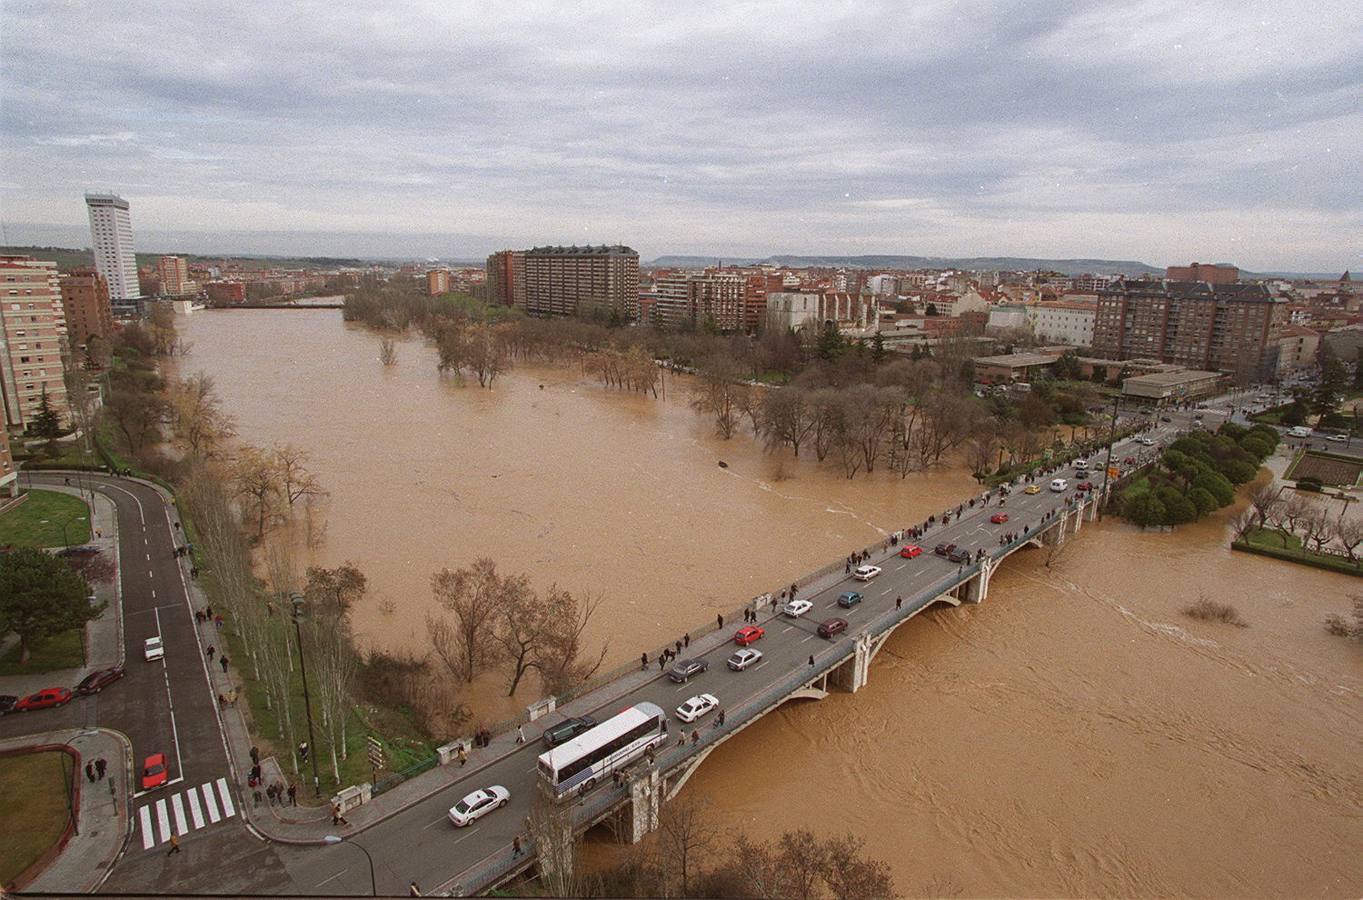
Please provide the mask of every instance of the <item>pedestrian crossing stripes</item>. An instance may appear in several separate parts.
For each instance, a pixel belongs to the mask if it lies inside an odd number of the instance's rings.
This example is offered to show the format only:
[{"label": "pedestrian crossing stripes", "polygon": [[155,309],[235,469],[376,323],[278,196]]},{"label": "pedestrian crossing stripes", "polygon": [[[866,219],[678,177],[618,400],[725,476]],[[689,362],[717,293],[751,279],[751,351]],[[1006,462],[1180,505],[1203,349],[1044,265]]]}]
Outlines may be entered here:
[{"label": "pedestrian crossing stripes", "polygon": [[190,832],[235,816],[236,810],[226,778],[219,778],[214,782],[207,782],[197,788],[191,788],[143,805],[138,811],[143,848],[150,849],[158,844],[169,841],[172,833],[181,838]]}]

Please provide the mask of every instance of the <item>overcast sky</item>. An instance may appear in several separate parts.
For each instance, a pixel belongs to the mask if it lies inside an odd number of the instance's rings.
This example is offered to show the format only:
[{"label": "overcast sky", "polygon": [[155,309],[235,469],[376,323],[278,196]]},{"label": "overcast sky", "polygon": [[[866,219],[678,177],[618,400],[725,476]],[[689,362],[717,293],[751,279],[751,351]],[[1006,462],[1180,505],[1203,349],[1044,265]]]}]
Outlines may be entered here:
[{"label": "overcast sky", "polygon": [[1229,261],[1254,270],[1332,271],[1363,268],[1363,43],[1356,2],[1138,0],[1124,3],[1017,2],[783,3],[400,2],[396,0],[79,2],[7,0],[0,6],[0,208],[9,238],[65,233],[88,244],[83,191],[110,188],[131,200],[138,243],[175,242],[184,250],[476,256],[500,247],[552,242],[628,242],[647,259],[665,253],[743,256],[769,253],[1084,256],[1151,262]]}]

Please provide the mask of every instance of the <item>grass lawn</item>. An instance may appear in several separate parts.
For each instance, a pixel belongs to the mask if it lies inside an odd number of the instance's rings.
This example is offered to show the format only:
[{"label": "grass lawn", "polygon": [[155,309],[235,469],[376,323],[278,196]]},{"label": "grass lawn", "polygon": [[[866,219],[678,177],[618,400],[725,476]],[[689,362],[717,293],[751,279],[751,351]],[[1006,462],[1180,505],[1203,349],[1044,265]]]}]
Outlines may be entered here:
[{"label": "grass lawn", "polygon": [[1251,529],[1244,541],[1248,546],[1263,548],[1267,555],[1324,569],[1356,576],[1363,575],[1363,568],[1350,562],[1347,558],[1326,554],[1319,555],[1303,547],[1299,538],[1293,534],[1285,537],[1275,529]]},{"label": "grass lawn", "polygon": [[0,676],[37,673],[79,667],[84,665],[84,656],[82,644],[82,633],[80,629],[73,629],[54,636],[32,647],[29,662],[24,665],[19,664],[20,648],[16,642],[0,659]]},{"label": "grass lawn", "polygon": [[60,838],[68,818],[66,785],[72,776],[70,758],[65,752],[49,751],[16,756],[0,757],[0,796],[5,799],[0,805],[0,885],[8,884]]},{"label": "grass lawn", "polygon": [[0,516],[0,546],[34,547],[42,548],[84,544],[90,539],[89,510],[86,504],[76,497],[55,491],[29,490],[24,502]]},{"label": "grass lawn", "polygon": [[1254,528],[1246,536],[1247,542],[1261,546],[1298,551],[1302,550],[1301,538],[1292,534],[1285,535],[1281,532],[1274,529],[1266,529]]}]

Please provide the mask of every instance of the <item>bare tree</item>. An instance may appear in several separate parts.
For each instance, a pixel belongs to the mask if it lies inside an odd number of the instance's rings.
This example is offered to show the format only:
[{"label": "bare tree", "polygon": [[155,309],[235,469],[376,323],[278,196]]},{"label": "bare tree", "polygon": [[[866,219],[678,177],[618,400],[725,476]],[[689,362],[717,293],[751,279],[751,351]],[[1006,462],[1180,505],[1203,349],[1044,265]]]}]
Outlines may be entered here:
[{"label": "bare tree", "polygon": [[685,794],[664,805],[659,812],[657,849],[659,867],[663,875],[663,896],[689,897],[692,880],[697,876],[704,862],[711,857],[719,842],[720,833],[709,817],[706,804],[691,794]]},{"label": "bare tree", "polygon": [[1283,488],[1270,482],[1259,486],[1250,491],[1248,498],[1250,507],[1257,523],[1257,528],[1266,529],[1269,520],[1282,500]]},{"label": "bare tree", "polygon": [[466,341],[467,363],[477,376],[480,386],[491,388],[496,377],[507,369],[509,362],[509,354],[498,330],[492,326],[477,324],[468,329]]},{"label": "bare tree", "polygon": [[538,665],[536,656],[546,636],[548,618],[550,614],[549,606],[532,590],[525,575],[503,577],[501,588],[502,596],[496,612],[497,619],[494,636],[501,648],[501,654],[511,665],[508,687],[508,696],[513,696],[526,672]]},{"label": "bare tree", "polygon": [[557,694],[592,677],[600,668],[608,652],[608,645],[603,645],[594,660],[587,655],[584,645],[584,635],[602,599],[588,595],[580,600],[555,585],[550,587],[543,600],[547,610],[544,639],[538,644],[533,660],[549,693]]},{"label": "bare tree", "polygon": [[496,658],[498,648],[495,632],[496,618],[503,595],[503,579],[497,574],[495,561],[482,556],[469,567],[455,570],[444,569],[432,576],[432,589],[436,600],[443,608],[454,615],[452,648],[464,681],[471,682],[480,666]]},{"label": "bare tree", "polygon": [[1336,525],[1335,519],[1329,515],[1328,511],[1321,505],[1313,504],[1313,509],[1302,521],[1304,532],[1304,543],[1309,543],[1316,554],[1322,554],[1324,546],[1332,541],[1335,537]]},{"label": "bare tree", "polygon": [[814,411],[809,403],[806,390],[798,387],[785,387],[763,391],[759,415],[762,433],[766,436],[768,446],[790,445],[797,458],[801,445],[810,434],[815,426]]},{"label": "bare tree", "polygon": [[222,443],[235,434],[234,421],[223,409],[221,400],[216,391],[214,380],[204,372],[198,372],[184,379],[171,381],[167,389],[171,422],[174,428],[177,443],[190,454],[208,458],[215,456]]},{"label": "bare tree", "polygon": [[741,374],[736,364],[728,357],[718,356],[708,360],[699,367],[698,381],[693,390],[691,404],[696,411],[713,415],[717,433],[727,440],[732,437],[745,401],[739,398],[750,391],[749,386],[738,381]]},{"label": "bare tree", "polygon": [[306,468],[311,456],[308,452],[291,444],[273,446],[271,451],[275,464],[282,496],[291,510],[298,501],[321,496],[325,494],[317,478]]},{"label": "bare tree", "polygon": [[1336,523],[1334,539],[1345,552],[1351,563],[1358,563],[1356,549],[1363,544],[1363,522],[1357,519],[1341,517]]},{"label": "bare tree", "polygon": [[350,611],[363,597],[367,589],[367,577],[353,564],[348,561],[333,569],[314,567],[308,569],[304,594],[308,601],[308,633],[317,672],[316,682],[323,732],[330,752],[333,776],[339,784],[339,762],[348,757],[347,738],[349,717],[354,705],[355,682],[358,674],[359,662],[352,637]]},{"label": "bare tree", "polygon": [[841,837],[828,839],[823,842],[821,855],[824,863],[824,879],[836,900],[870,900],[874,898],[888,898],[894,896],[894,885],[889,866],[884,861],[866,858],[863,854],[865,841],[849,833]]},{"label": "bare tree", "polygon": [[231,480],[238,496],[246,501],[249,512],[256,521],[256,538],[263,537],[268,527],[274,520],[281,496],[281,478],[278,465],[273,455],[259,448],[247,445],[238,450],[231,467]]},{"label": "bare tree", "polygon": [[537,790],[528,819],[529,836],[534,843],[542,881],[548,896],[559,897],[591,896],[576,873],[576,860],[582,841],[575,829],[571,805],[558,803],[543,790]]}]

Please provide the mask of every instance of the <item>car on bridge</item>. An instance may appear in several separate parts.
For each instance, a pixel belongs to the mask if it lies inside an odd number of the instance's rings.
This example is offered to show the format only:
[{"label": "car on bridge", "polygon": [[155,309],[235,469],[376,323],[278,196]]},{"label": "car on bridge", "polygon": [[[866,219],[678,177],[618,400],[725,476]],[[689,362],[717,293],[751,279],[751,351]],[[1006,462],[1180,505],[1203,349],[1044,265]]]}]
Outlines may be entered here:
[{"label": "car on bridge", "polygon": [[956,546],[954,543],[939,543],[934,549],[934,554],[941,556],[949,556],[950,553],[955,550]]},{"label": "car on bridge", "polygon": [[104,688],[123,677],[126,671],[124,666],[118,665],[109,668],[98,670],[87,675],[75,688],[75,693],[79,695],[91,695],[99,693]]},{"label": "car on bridge", "polygon": [[1087,492],[1093,490],[1093,484],[1089,481],[1085,481],[1076,485],[1076,490],[1080,492]]},{"label": "car on bridge", "polygon": [[668,677],[675,683],[685,683],[692,677],[708,670],[708,661],[698,658],[682,659],[668,671]]},{"label": "car on bridge", "polygon": [[741,646],[746,646],[764,637],[766,631],[760,626],[747,626],[740,628],[734,635],[733,642]]},{"label": "car on bridge", "polygon": [[30,711],[58,707],[70,702],[73,696],[70,689],[63,687],[50,687],[26,696],[19,700],[14,706],[14,711]]},{"label": "car on bridge", "polygon": [[820,637],[831,638],[844,631],[848,628],[848,623],[846,619],[838,618],[831,618],[820,623],[817,628],[817,632]]},{"label": "car on bridge", "polygon": [[1040,486],[1035,484],[1030,484],[1024,489],[1024,493],[1028,495],[1035,495],[1041,492]]},{"label": "car on bridge", "polygon": [[861,603],[864,598],[860,592],[848,591],[840,594],[837,599],[837,606],[849,609]]},{"label": "car on bridge", "polygon": [[1136,438],[1137,442],[1144,446],[1155,446],[1155,441],[1151,438],[1144,436]]},{"label": "car on bridge", "polygon": [[732,671],[741,671],[758,663],[763,657],[762,651],[750,648],[745,648],[737,651],[727,659],[726,664]]},{"label": "car on bridge", "polygon": [[1067,479],[1061,478],[1055,478],[1050,483],[1050,489],[1052,492],[1059,493],[1063,492],[1068,489],[1069,485]]},{"label": "car on bridge", "polygon": [[160,635],[149,638],[144,641],[144,660],[151,661],[164,658],[164,646]]},{"label": "car on bridge", "polygon": [[492,811],[504,806],[509,802],[511,795],[508,789],[500,785],[493,785],[486,788],[475,791],[465,796],[448,811],[448,818],[457,827],[466,826]]},{"label": "car on bridge", "polygon": [[592,716],[585,715],[568,719],[545,730],[542,736],[545,745],[550,748],[566,742],[589,730],[598,724]]},{"label": "car on bridge", "polygon": [[13,712],[20,698],[13,695],[0,695],[0,716]]},{"label": "car on bridge", "polygon": [[955,548],[947,554],[947,559],[951,562],[960,564],[963,563],[969,563],[971,560],[971,554],[969,550],[964,548]]},{"label": "car on bridge", "polygon": [[719,703],[718,699],[712,694],[705,693],[690,698],[676,708],[675,714],[683,723],[693,723],[718,707]]},{"label": "car on bridge", "polygon": [[1003,524],[1009,522],[1009,517],[1007,513],[1000,512],[991,516],[990,522],[994,524]]},{"label": "car on bridge", "polygon": [[901,548],[899,555],[903,558],[914,558],[922,554],[923,550],[921,546],[910,544]]},{"label": "car on bridge", "polygon": [[159,788],[165,785],[168,780],[168,770],[166,757],[164,753],[157,753],[146,757],[143,767],[141,781],[141,787],[143,791],[147,791]]},{"label": "car on bridge", "polygon": [[802,599],[797,599],[787,602],[783,608],[784,615],[794,618],[798,618],[813,608],[812,602]]},{"label": "car on bridge", "polygon": [[856,568],[853,573],[853,578],[860,581],[869,581],[880,574],[882,570],[880,567],[872,565],[861,565]]}]

